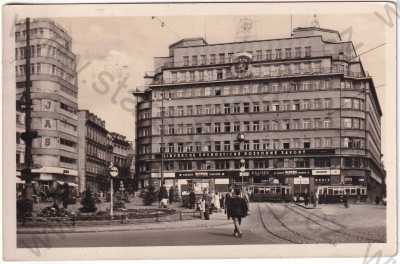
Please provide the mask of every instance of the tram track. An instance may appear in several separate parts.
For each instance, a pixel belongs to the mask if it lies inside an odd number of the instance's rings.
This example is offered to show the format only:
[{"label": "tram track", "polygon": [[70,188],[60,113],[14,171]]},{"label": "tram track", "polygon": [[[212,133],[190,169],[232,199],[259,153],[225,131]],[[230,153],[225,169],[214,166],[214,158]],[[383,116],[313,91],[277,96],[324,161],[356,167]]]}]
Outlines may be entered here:
[{"label": "tram track", "polygon": [[277,238],[286,242],[289,242],[295,244],[300,244],[300,243],[288,238],[286,238],[280,235],[276,232],[272,231],[265,223],[264,218],[263,218],[261,209],[259,204],[257,205],[258,213],[258,217],[265,231],[271,235]]},{"label": "tram track", "polygon": [[259,216],[264,229],[269,233],[274,236],[282,240],[287,241],[291,243],[298,244],[303,244],[318,243],[319,241],[318,240],[300,233],[296,231],[283,222],[274,211],[275,210],[268,205],[269,204],[264,204],[267,210],[267,214],[271,215],[277,226],[276,228],[281,228],[281,230],[273,230],[265,224],[264,218],[261,211],[260,205],[258,205]]},{"label": "tram track", "polygon": [[[376,243],[382,243],[383,241],[362,235],[363,234],[354,234],[354,231],[350,230],[346,227],[343,225],[325,217],[322,217],[318,215],[309,212],[308,211],[306,215],[301,209],[293,209],[295,208],[288,206],[290,205],[285,205],[286,208],[290,210],[296,214],[301,216],[311,222],[317,225],[334,233],[339,234],[345,237],[356,239],[356,241],[362,241]],[[337,226],[339,228],[334,228],[330,227],[329,224]],[[318,219],[321,221],[318,221],[309,216],[313,216],[313,217]],[[330,223],[328,224],[326,222]]]}]

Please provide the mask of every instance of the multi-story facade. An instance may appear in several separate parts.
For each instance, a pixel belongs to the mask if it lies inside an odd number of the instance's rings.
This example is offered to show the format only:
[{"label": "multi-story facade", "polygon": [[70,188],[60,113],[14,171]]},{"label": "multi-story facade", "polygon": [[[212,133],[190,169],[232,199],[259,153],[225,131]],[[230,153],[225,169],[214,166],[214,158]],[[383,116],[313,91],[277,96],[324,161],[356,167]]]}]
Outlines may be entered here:
[{"label": "multi-story facade", "polygon": [[112,150],[112,156],[111,160],[112,160],[114,166],[116,166],[119,170],[118,180],[124,182],[125,187],[129,187],[129,188],[133,187],[133,181],[131,171],[131,167],[133,156],[134,156],[132,143],[128,141],[125,136],[115,132],[111,132],[109,135],[111,140]]},{"label": "multi-story facade", "polygon": [[[145,74],[146,86],[133,94],[138,98],[136,122],[136,173],[140,188],[159,180],[162,175],[166,185],[174,184],[180,187],[198,182],[210,189],[223,190],[230,184],[260,185],[269,186],[279,185],[289,193],[294,194],[306,190],[315,191],[320,187],[328,187],[323,191],[334,192],[353,186],[362,186],[360,194],[381,195],[384,190],[385,173],[381,159],[381,110],[372,78],[365,70],[351,42],[343,41],[337,31],[312,27],[294,29],[290,38],[214,44],[209,44],[202,38],[184,39],[169,46],[169,56],[155,58],[155,72]],[[241,160],[244,160],[245,173],[240,174]]]},{"label": "multi-story facade", "polygon": [[79,156],[78,166],[79,174],[79,191],[81,192],[85,191],[88,187],[94,192],[106,192],[109,188],[109,179],[108,168],[112,159],[113,150],[109,133],[105,126],[105,121],[87,110],[79,110],[78,117]]},{"label": "multi-story facade", "polygon": [[[38,131],[39,137],[33,140],[32,156],[34,167],[33,172],[33,180],[38,182],[41,187],[49,186],[53,181],[67,182],[71,185],[76,185],[78,176],[77,165],[77,98],[78,90],[76,76],[75,56],[71,50],[72,39],[64,29],[49,19],[32,19],[30,25],[30,69],[32,85],[31,90],[31,96],[33,104],[32,119],[32,129]],[[25,89],[26,39],[27,35],[25,21],[15,23],[15,56],[16,86],[17,100],[20,100]],[[20,140],[17,133],[17,146]],[[23,122],[22,114],[19,122]]]}]

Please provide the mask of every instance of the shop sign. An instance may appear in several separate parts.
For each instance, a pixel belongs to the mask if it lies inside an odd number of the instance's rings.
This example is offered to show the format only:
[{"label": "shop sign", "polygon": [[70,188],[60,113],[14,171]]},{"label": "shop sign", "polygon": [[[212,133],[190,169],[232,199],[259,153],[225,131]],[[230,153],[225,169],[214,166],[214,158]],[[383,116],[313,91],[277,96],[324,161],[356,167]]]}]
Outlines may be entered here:
[{"label": "shop sign", "polygon": [[[164,172],[163,175],[164,178],[174,178],[175,176],[176,175],[172,172],[173,173],[169,172]],[[161,178],[161,173],[151,173],[151,178]]]},{"label": "shop sign", "polygon": [[175,175],[176,178],[225,178],[230,177],[239,176],[239,172],[237,171],[197,171],[195,172],[176,172]]},{"label": "shop sign", "polygon": [[305,184],[309,184],[309,177],[301,177],[303,178],[298,177],[294,177],[294,184],[301,184],[301,185]]}]

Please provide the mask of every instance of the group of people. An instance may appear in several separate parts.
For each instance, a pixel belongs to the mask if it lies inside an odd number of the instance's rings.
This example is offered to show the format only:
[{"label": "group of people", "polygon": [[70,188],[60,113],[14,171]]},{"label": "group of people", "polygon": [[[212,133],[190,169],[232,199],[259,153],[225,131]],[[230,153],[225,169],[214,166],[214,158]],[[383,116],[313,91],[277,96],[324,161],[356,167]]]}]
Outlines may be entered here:
[{"label": "group of people", "polygon": [[160,189],[158,195],[160,206],[162,208],[167,208],[168,206],[168,204],[172,204],[175,200],[175,189],[172,187],[170,187],[168,191],[164,184]]}]

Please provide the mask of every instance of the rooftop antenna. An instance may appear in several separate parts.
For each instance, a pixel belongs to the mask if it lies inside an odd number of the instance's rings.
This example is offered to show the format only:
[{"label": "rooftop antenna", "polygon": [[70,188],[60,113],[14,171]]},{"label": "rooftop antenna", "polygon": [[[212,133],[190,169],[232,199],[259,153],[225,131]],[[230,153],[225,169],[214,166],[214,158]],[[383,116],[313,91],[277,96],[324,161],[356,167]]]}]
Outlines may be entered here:
[{"label": "rooftop antenna", "polygon": [[293,16],[291,13],[290,18],[290,37],[294,36],[293,35]]},{"label": "rooftop antenna", "polygon": [[318,21],[317,14],[314,14],[313,17],[313,21],[311,22],[311,26],[313,27],[320,28],[319,19]]}]

